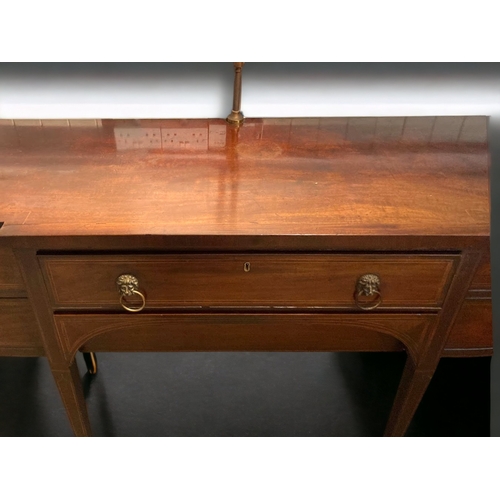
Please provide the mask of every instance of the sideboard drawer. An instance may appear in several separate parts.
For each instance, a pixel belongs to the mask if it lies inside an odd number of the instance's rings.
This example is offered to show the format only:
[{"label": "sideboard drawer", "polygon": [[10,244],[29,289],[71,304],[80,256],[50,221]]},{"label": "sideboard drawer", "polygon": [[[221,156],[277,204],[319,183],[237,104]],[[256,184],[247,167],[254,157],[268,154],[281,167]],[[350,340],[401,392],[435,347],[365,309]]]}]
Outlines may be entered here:
[{"label": "sideboard drawer", "polygon": [[[374,294],[374,299],[381,299],[378,309],[399,308],[440,308],[459,257],[455,255],[319,254],[193,254],[167,255],[43,255],[39,257],[51,299],[54,308],[107,309],[120,309],[120,296],[116,282],[120,275],[132,275],[137,279],[138,289],[145,297],[146,308],[255,307],[326,307],[357,310],[355,294],[358,281],[364,274],[378,275],[380,296]],[[358,297],[363,306],[371,304],[370,299]]]},{"label": "sideboard drawer", "polygon": [[21,299],[0,299],[0,355],[43,355],[43,345],[38,330],[38,326],[33,311],[28,299],[19,298]]},{"label": "sideboard drawer", "polygon": [[10,248],[4,247],[0,247],[0,297],[19,297],[26,296],[25,287],[21,273],[13,252]]},{"label": "sideboard drawer", "polygon": [[452,328],[445,347],[445,355],[473,355],[475,349],[479,354],[493,350],[492,319],[492,303],[491,298],[487,299],[466,299],[461,306],[457,319]]},{"label": "sideboard drawer", "polygon": [[491,273],[490,252],[487,252],[484,256],[478,268],[471,284],[470,289],[491,290]]},{"label": "sideboard drawer", "polygon": [[283,313],[158,313],[128,316],[113,314],[58,314],[54,316],[59,341],[72,356],[80,349],[84,351],[134,352],[143,351],[400,351],[406,348],[414,355],[435,326],[437,314],[365,314],[361,318],[359,314]]}]

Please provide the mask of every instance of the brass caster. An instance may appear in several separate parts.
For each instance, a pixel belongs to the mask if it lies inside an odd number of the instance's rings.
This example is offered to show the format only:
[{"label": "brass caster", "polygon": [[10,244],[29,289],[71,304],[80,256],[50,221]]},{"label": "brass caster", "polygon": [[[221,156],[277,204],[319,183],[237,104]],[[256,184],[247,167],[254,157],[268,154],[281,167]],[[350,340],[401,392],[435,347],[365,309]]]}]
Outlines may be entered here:
[{"label": "brass caster", "polygon": [[90,375],[95,375],[97,372],[97,362],[95,354],[92,352],[87,352],[89,353],[84,352],[83,355],[87,370]]}]

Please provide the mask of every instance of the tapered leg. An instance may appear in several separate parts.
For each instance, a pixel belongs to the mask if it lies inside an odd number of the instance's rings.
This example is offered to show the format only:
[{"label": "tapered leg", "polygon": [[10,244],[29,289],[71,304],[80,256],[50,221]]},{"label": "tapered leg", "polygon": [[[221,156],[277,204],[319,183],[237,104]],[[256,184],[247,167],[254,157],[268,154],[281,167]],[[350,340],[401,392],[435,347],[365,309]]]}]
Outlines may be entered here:
[{"label": "tapered leg", "polygon": [[404,436],[408,427],[434,373],[435,370],[419,370],[412,359],[408,356],[403,373],[385,431],[384,436]]},{"label": "tapered leg", "polygon": [[91,436],[91,428],[81,382],[75,359],[67,369],[51,369],[68,416],[70,421],[73,432],[77,436]]}]

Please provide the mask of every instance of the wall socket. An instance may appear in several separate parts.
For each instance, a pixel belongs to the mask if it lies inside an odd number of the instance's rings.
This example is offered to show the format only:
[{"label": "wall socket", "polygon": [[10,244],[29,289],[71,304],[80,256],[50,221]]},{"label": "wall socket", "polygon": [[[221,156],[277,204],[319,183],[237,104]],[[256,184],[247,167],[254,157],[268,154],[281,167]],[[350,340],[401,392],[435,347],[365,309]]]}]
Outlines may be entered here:
[{"label": "wall socket", "polygon": [[200,127],[194,128],[145,128],[133,127],[127,128],[123,127],[114,129],[116,146],[117,150],[142,149],[185,150],[202,150],[222,148],[226,145],[226,125],[210,125],[209,129]]},{"label": "wall socket", "polygon": [[216,124],[209,124],[209,148],[213,149],[225,147],[226,143],[226,125]]},{"label": "wall socket", "polygon": [[138,149],[161,149],[161,130],[158,128],[115,128],[114,130],[116,146],[117,150]]},{"label": "wall socket", "polygon": [[162,128],[161,131],[162,146],[164,150],[204,150],[208,149],[208,128]]}]

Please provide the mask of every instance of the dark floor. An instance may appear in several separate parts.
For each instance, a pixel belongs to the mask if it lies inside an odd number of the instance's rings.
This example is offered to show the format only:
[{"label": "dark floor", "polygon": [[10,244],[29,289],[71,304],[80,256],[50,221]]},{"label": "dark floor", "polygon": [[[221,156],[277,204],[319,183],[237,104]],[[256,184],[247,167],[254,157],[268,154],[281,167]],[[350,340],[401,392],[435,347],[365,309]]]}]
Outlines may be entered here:
[{"label": "dark floor", "polygon": [[[98,353],[99,373],[95,378],[83,377],[93,431],[96,436],[378,436],[382,434],[405,360],[405,354],[375,353]],[[442,360],[407,434],[411,436],[489,436],[490,358],[474,359],[446,359]],[[0,436],[68,436],[72,434],[45,358],[0,358]],[[79,365],[83,375],[85,366],[79,354]]]}]

